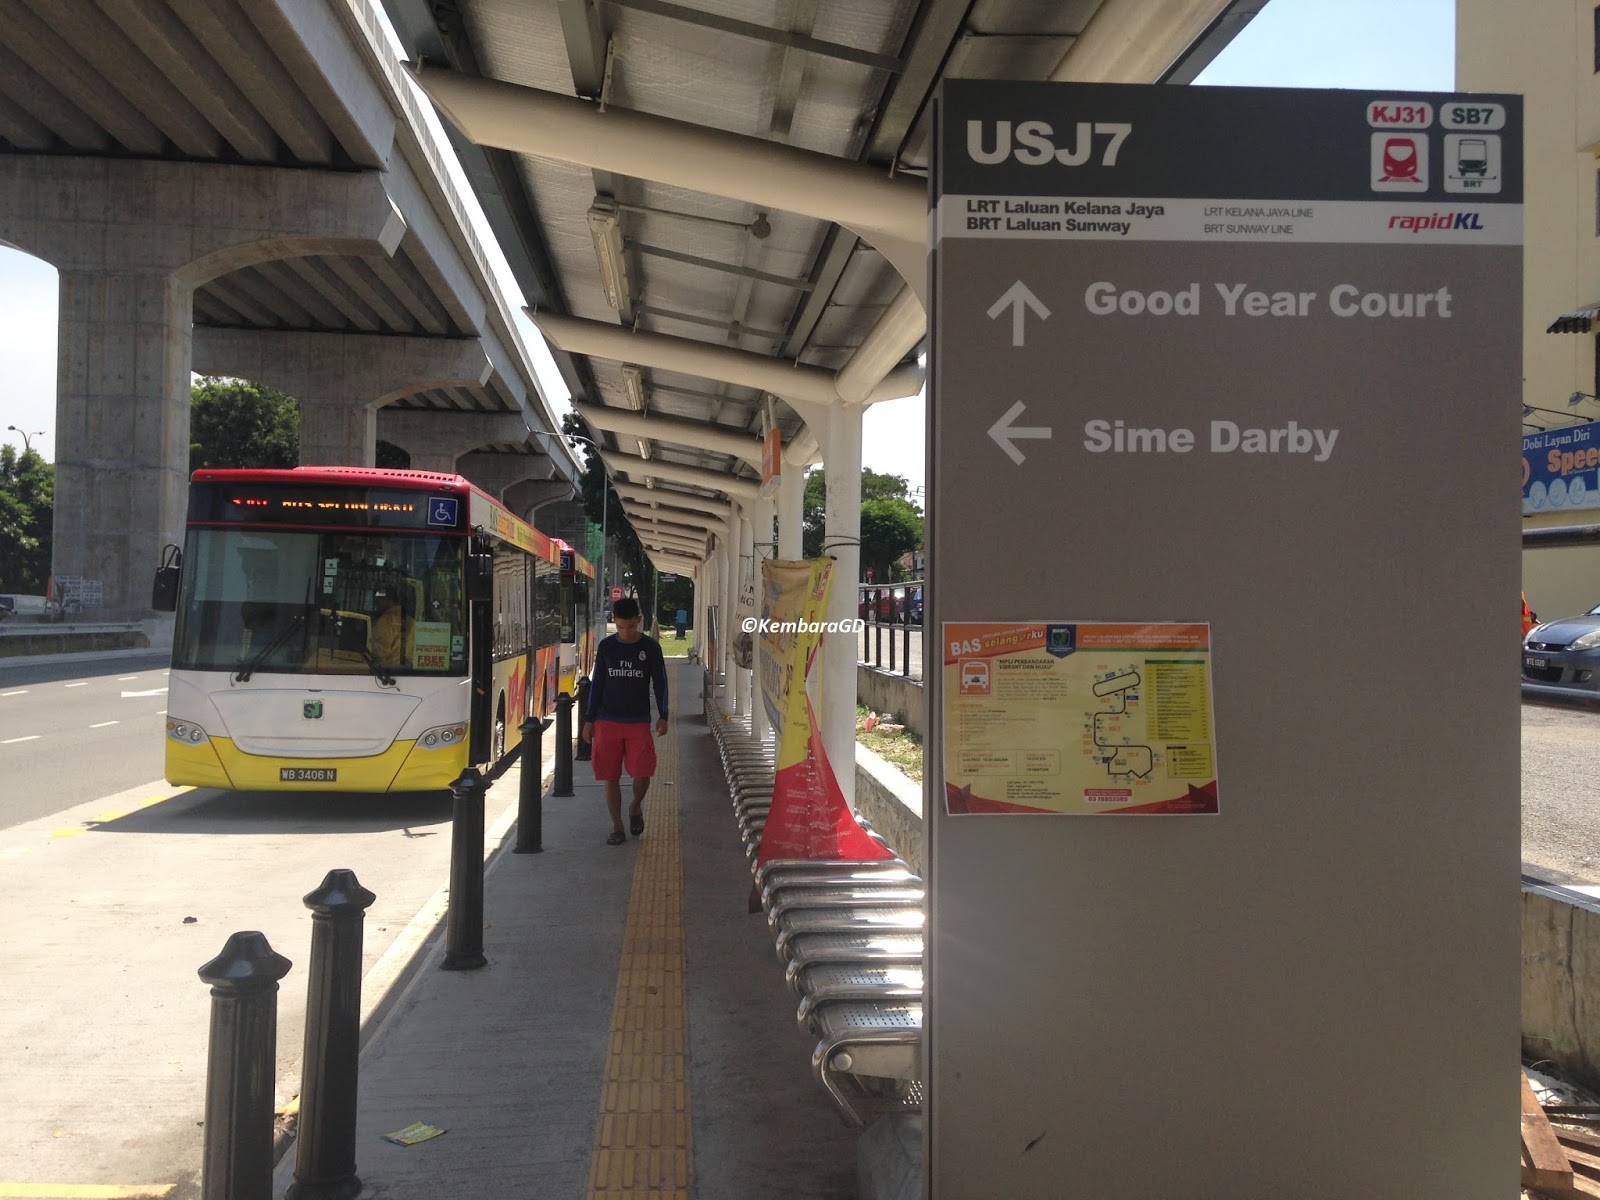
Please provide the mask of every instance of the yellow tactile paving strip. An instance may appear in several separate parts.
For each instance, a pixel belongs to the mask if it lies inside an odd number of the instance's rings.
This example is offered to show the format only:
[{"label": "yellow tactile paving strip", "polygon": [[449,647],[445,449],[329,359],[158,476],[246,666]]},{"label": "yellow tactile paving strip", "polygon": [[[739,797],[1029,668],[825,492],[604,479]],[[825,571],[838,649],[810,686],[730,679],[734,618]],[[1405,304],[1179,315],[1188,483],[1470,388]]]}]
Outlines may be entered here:
[{"label": "yellow tactile paving strip", "polygon": [[[637,855],[624,936],[591,1168],[588,1200],[688,1200],[691,1156],[686,1044],[682,862],[678,806],[676,729],[657,742],[658,766],[654,783],[645,801],[646,834],[629,845]],[[624,803],[629,799],[628,783],[623,782]]]}]

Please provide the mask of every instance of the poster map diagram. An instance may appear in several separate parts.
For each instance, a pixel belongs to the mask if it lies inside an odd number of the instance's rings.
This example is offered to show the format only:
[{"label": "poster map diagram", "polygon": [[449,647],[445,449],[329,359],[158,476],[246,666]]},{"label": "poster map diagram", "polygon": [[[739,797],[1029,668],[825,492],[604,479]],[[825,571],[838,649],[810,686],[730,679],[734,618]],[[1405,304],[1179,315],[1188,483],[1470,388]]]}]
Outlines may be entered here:
[{"label": "poster map diagram", "polygon": [[949,623],[943,625],[943,720],[947,811],[952,815],[1021,813],[1183,815],[1218,813],[1209,625],[1173,623]]}]

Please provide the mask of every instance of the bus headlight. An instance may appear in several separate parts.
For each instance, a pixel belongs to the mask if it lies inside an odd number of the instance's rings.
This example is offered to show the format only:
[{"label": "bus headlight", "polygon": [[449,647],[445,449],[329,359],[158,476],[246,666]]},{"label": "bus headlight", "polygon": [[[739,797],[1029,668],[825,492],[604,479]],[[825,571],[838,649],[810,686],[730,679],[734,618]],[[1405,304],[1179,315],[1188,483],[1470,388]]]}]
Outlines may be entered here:
[{"label": "bus headlight", "polygon": [[197,745],[209,741],[208,736],[204,730],[196,724],[180,720],[168,719],[165,726],[167,736],[173,740],[188,745]]},{"label": "bus headlight", "polygon": [[466,729],[465,724],[454,724],[427,729],[417,739],[417,746],[426,749],[446,748],[460,744],[465,739]]}]

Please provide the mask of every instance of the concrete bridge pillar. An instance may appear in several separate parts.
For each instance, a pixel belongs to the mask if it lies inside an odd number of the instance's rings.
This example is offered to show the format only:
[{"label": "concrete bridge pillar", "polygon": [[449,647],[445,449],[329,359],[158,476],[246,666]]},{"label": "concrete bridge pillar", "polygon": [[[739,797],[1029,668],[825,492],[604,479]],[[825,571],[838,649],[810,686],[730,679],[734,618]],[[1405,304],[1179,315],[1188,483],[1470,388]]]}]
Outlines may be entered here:
[{"label": "concrete bridge pillar", "polygon": [[159,268],[142,272],[82,269],[60,270],[53,573],[100,581],[104,614],[130,615],[146,606],[162,544],[182,542],[189,460],[191,286]]},{"label": "concrete bridge pillar", "polygon": [[299,401],[300,424],[299,445],[299,464],[305,466],[329,466],[334,465],[375,466],[376,440],[376,406],[344,399],[309,399],[301,397]]},{"label": "concrete bridge pillar", "polygon": [[465,474],[458,459],[481,446],[497,443],[524,444],[528,438],[528,428],[521,414],[451,413],[386,408],[378,410],[377,437],[408,451],[413,469]]},{"label": "concrete bridge pillar", "polygon": [[260,262],[299,255],[393,253],[406,229],[377,172],[328,173],[256,167],[57,156],[3,155],[0,159],[0,239],[52,263],[60,273],[61,314],[58,353],[54,573],[100,580],[105,618],[149,618],[150,581],[164,545],[182,541],[188,460],[193,290],[210,279]]},{"label": "concrete bridge pillar", "polygon": [[510,485],[501,499],[507,508],[549,536],[556,536],[547,529],[539,514],[544,507],[558,502],[570,500],[574,494],[574,485],[563,479],[550,479],[538,480],[525,478]]},{"label": "concrete bridge pillar", "polygon": [[[300,407],[300,465],[373,465],[379,429],[378,409],[396,399],[433,388],[478,386],[488,379],[492,369],[479,338],[392,337],[383,335],[205,328],[195,331],[194,369],[205,374],[226,374],[270,384],[298,400]],[[434,428],[474,417],[414,412],[407,416],[430,419]],[[443,466],[419,463],[416,451],[402,441],[395,442],[412,453],[413,468],[454,470],[453,462]],[[516,423],[517,441],[527,436],[519,416],[506,418]]]},{"label": "concrete bridge pillar", "polygon": [[458,471],[470,481],[498,499],[502,499],[507,489],[525,479],[549,475],[548,463],[528,455],[516,454],[473,452],[462,455],[457,464]]},{"label": "concrete bridge pillar", "polygon": [[[549,537],[561,539],[587,558],[587,514],[581,501],[558,496],[539,504],[533,523],[539,531]],[[520,496],[525,484],[519,483],[507,489],[507,498]]]}]

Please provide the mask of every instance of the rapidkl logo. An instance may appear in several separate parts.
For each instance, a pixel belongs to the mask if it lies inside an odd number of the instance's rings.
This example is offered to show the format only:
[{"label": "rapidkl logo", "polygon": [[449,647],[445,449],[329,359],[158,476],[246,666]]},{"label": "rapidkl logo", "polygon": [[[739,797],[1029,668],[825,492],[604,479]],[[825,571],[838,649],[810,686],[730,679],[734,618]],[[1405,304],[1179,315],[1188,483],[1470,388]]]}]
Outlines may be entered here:
[{"label": "rapidkl logo", "polygon": [[1420,215],[1415,214],[1390,216],[1388,228],[1417,233],[1434,230],[1454,230],[1483,232],[1484,228],[1480,212],[1441,211],[1432,214]]}]

